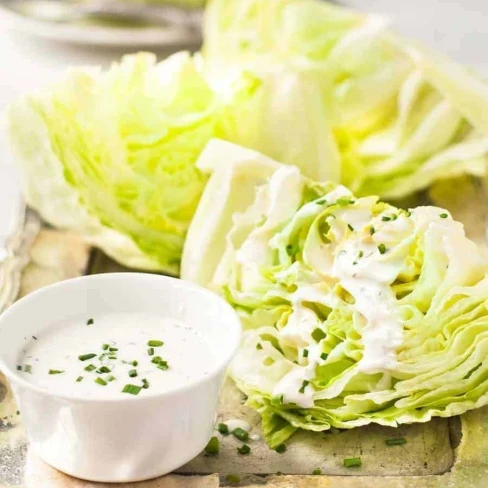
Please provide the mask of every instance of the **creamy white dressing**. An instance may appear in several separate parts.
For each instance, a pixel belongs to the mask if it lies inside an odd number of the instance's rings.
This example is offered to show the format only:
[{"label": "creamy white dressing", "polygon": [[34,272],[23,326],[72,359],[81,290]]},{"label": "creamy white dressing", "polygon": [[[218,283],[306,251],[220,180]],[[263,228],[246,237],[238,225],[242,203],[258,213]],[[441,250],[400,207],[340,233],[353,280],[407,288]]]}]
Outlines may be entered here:
[{"label": "creamy white dressing", "polygon": [[[71,318],[53,326],[29,341],[19,357],[18,364],[24,368],[28,364],[30,372],[22,372],[25,379],[43,388],[75,396],[94,396],[102,398],[121,396],[125,385],[143,386],[142,379],[146,379],[150,388],[140,390],[139,395],[150,393],[160,393],[176,389],[211,373],[213,362],[211,350],[196,328],[183,322],[146,313],[127,314],[112,313],[93,317],[93,324],[87,326],[87,317]],[[159,369],[152,360],[158,356],[167,362],[168,370]],[[149,341],[164,341],[161,347],[153,347],[154,355],[149,354]],[[78,356],[96,354],[93,358],[82,361]],[[96,373],[103,366],[111,372]],[[91,365],[97,366],[95,371],[85,371]],[[117,350],[103,349],[104,343]],[[129,371],[136,371],[138,376],[130,377]],[[104,381],[106,385],[94,382],[98,378]],[[49,370],[62,371],[57,374],[49,374]],[[117,358],[110,359],[109,354]]]}]

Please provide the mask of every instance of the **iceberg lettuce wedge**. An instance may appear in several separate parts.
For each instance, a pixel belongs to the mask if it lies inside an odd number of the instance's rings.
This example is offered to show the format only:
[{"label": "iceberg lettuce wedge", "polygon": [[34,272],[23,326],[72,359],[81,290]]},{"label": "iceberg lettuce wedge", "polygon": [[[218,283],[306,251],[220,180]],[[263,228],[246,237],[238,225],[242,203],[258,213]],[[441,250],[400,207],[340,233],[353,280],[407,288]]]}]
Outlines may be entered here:
[{"label": "iceberg lettuce wedge", "polygon": [[[405,211],[382,202],[376,197],[357,197],[345,187],[334,183],[318,183],[303,176],[296,167],[280,165],[241,148],[216,141],[205,151],[205,161],[212,161],[213,172],[210,178],[219,181],[219,173],[233,166],[232,162],[252,158],[254,168],[262,163],[264,178],[250,178],[256,187],[241,201],[236,193],[228,194],[220,208],[226,208],[226,232],[204,227],[200,224],[213,212],[209,206],[192,225],[203,241],[211,241],[218,246],[216,254],[209,247],[199,258],[207,264],[199,282],[223,295],[240,315],[245,332],[242,345],[231,367],[231,374],[239,387],[248,397],[248,404],[261,413],[266,440],[273,447],[284,441],[298,428],[321,432],[332,428],[351,428],[372,423],[388,426],[427,421],[436,416],[453,416],[488,403],[488,277],[488,257],[466,236],[462,225],[452,219],[447,211],[436,207],[421,207]],[[203,201],[211,201],[217,194],[216,188],[209,185],[204,192]],[[184,271],[186,258],[199,243],[194,239],[187,242],[183,262]]]}]

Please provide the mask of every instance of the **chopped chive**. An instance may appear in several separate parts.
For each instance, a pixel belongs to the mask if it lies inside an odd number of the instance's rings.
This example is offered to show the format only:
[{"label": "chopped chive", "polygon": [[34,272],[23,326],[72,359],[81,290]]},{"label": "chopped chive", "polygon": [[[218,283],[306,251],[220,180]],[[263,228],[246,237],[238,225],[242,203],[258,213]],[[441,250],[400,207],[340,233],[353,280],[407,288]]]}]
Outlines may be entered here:
[{"label": "chopped chive", "polygon": [[336,204],[343,206],[348,205],[354,203],[354,200],[351,199],[346,197],[342,197],[336,200]]},{"label": "chopped chive", "polygon": [[410,217],[411,216],[411,212],[410,211],[406,211],[405,213],[406,217]]},{"label": "chopped chive", "polygon": [[168,370],[169,368],[168,362],[166,361],[160,361],[158,365],[157,364],[158,369],[164,370]]},{"label": "chopped chive", "polygon": [[22,366],[21,365],[17,365],[16,368],[17,371],[22,371]]},{"label": "chopped chive", "polygon": [[134,369],[132,370],[130,370],[128,374],[130,378],[131,377],[137,377],[138,375],[137,371]]},{"label": "chopped chive", "polygon": [[152,363],[157,364],[161,362],[162,361],[163,361],[162,357],[160,356],[154,356],[151,361]]},{"label": "chopped chive", "polygon": [[138,395],[142,388],[143,387],[135,386],[137,385],[126,384],[122,390],[123,393],[126,393],[134,395]]},{"label": "chopped chive", "polygon": [[276,452],[281,454],[285,452],[287,448],[286,444],[282,443],[283,444],[279,444],[275,449]]},{"label": "chopped chive", "polygon": [[150,356],[154,355],[154,347],[153,349],[152,347],[148,349],[148,355]]},{"label": "chopped chive", "polygon": [[320,468],[316,468],[312,471],[312,475],[320,475],[322,474],[322,470]]},{"label": "chopped chive", "polygon": [[283,395],[276,395],[271,398],[271,405],[275,406],[283,404]]},{"label": "chopped chive", "polygon": [[118,351],[118,348],[114,347],[109,347],[109,349],[107,349],[111,352],[115,352]]},{"label": "chopped chive", "polygon": [[304,349],[303,352],[303,357],[307,358],[309,354],[309,353],[308,349]]},{"label": "chopped chive", "polygon": [[224,423],[219,423],[217,427],[218,432],[222,434],[223,435],[229,435],[229,431],[228,426]]},{"label": "chopped chive", "polygon": [[227,482],[231,484],[236,484],[240,483],[241,479],[239,476],[232,474],[228,474],[225,479],[226,479]]},{"label": "chopped chive", "polygon": [[249,435],[248,432],[239,427],[232,431],[232,434],[239,440],[243,442],[245,442],[249,439]]},{"label": "chopped chive", "polygon": [[309,384],[310,382],[307,380],[303,380],[302,384],[299,390],[299,394],[300,393],[304,394],[305,393],[305,389]]},{"label": "chopped chive", "polygon": [[81,361],[85,361],[93,358],[97,356],[97,355],[93,353],[91,353],[87,354],[79,355],[78,358]]},{"label": "chopped chive", "polygon": [[319,342],[326,337],[326,333],[319,328],[316,328],[312,333],[311,335],[313,339],[317,342]]},{"label": "chopped chive", "polygon": [[407,443],[406,439],[404,438],[396,438],[392,439],[388,439],[385,441],[387,445],[402,445]]},{"label": "chopped chive", "polygon": [[148,389],[150,385],[146,378],[142,379],[143,388],[146,389]]},{"label": "chopped chive", "polygon": [[101,374],[104,373],[110,373],[111,371],[111,369],[106,366],[101,366],[97,371],[97,373]]},{"label": "chopped chive", "polygon": [[109,382],[111,382],[115,380],[116,379],[115,376],[111,375],[110,375],[106,377],[106,381]]},{"label": "chopped chive", "polygon": [[347,224],[348,227],[350,231],[354,231],[354,229],[352,225],[351,224]]},{"label": "chopped chive", "polygon": [[399,215],[394,214],[391,216],[391,220],[393,221],[397,220],[398,216]]},{"label": "chopped chive", "polygon": [[24,366],[24,372],[28,373],[32,373],[32,366],[28,364],[27,364],[25,365]]},{"label": "chopped chive", "polygon": [[385,244],[382,243],[378,245],[378,249],[380,253],[381,254],[385,254],[385,253],[387,250]]},{"label": "chopped chive", "polygon": [[385,216],[383,216],[382,219],[382,221],[390,221],[391,219],[391,217]]},{"label": "chopped chive", "polygon": [[102,350],[106,351],[107,350],[108,350],[110,346],[108,345],[110,344],[103,344],[102,346]]},{"label": "chopped chive", "polygon": [[375,233],[375,229],[374,226],[371,226],[370,229],[370,235],[373,235]]},{"label": "chopped chive", "polygon": [[134,360],[134,362],[133,360],[131,364],[135,367],[138,366],[138,361],[137,360]]},{"label": "chopped chive", "polygon": [[315,203],[318,205],[322,205],[326,203],[327,201],[324,197],[323,199],[317,200]]},{"label": "chopped chive", "polygon": [[113,360],[117,359],[117,356],[115,355],[108,355],[108,359]]},{"label": "chopped chive", "polygon": [[326,353],[321,353],[320,358],[323,360],[327,360],[328,356],[328,354]]},{"label": "chopped chive", "polygon": [[364,255],[364,253],[361,249],[358,253],[358,258],[362,258]]},{"label": "chopped chive", "polygon": [[84,368],[85,371],[91,372],[95,370],[96,370],[96,366],[92,364],[89,365]]},{"label": "chopped chive", "polygon": [[354,266],[358,264],[358,262],[357,261],[353,261],[353,263],[352,263]]},{"label": "chopped chive", "polygon": [[263,346],[259,343],[257,343],[256,348],[258,350],[262,350],[263,348]]},{"label": "chopped chive", "polygon": [[65,372],[64,370],[58,370],[50,369],[49,372],[50,375],[61,374]]},{"label": "chopped chive", "polygon": [[446,213],[442,213],[439,215],[441,219],[442,217],[443,219],[448,218],[448,214]]},{"label": "chopped chive", "polygon": [[164,342],[159,340],[152,340],[148,341],[148,346],[151,347],[160,347],[164,345]]},{"label": "chopped chive", "polygon": [[92,325],[94,324],[94,320],[93,318],[89,318],[87,321],[86,325]]},{"label": "chopped chive", "polygon": [[361,458],[359,457],[355,457],[357,458],[347,458],[343,460],[344,467],[348,468],[353,467],[360,467],[362,464]]},{"label": "chopped chive", "polygon": [[251,449],[247,444],[243,444],[240,448],[237,448],[237,452],[242,455],[246,455],[250,453]]},{"label": "chopped chive", "polygon": [[83,376],[79,376],[76,380],[76,382],[81,382],[83,380]]},{"label": "chopped chive", "polygon": [[211,455],[215,455],[219,453],[220,448],[219,441],[217,437],[212,437],[204,449],[207,454]]},{"label": "chopped chive", "polygon": [[100,377],[98,377],[93,381],[96,383],[102,386],[106,386],[107,384],[107,382]]}]

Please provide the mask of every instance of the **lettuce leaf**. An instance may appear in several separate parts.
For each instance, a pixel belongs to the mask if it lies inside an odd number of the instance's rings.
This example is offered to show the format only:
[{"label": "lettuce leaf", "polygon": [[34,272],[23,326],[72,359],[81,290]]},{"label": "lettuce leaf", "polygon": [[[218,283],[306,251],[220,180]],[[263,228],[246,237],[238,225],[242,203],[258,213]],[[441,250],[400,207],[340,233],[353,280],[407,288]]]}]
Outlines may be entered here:
[{"label": "lettuce leaf", "polygon": [[9,131],[16,162],[21,167],[27,201],[52,225],[81,233],[93,244],[127,266],[177,274],[186,232],[207,180],[195,166],[195,161],[215,131],[219,103],[188,53],[179,53],[158,64],[154,55],[142,54],[125,57],[108,71],[90,70],[77,70],[70,73],[56,85],[18,100],[9,110]]},{"label": "lettuce leaf", "polygon": [[[389,426],[430,420],[434,416],[448,417],[488,404],[488,256],[465,236],[463,226],[452,219],[447,211],[436,207],[420,207],[406,211],[382,202],[376,197],[357,198],[348,188],[334,183],[318,183],[303,176],[296,167],[281,165],[246,149],[216,141],[206,149],[202,166],[212,173],[202,201],[211,202],[221,193],[216,181],[237,181],[245,176],[239,163],[245,161],[252,167],[243,201],[235,192],[225,191],[217,213],[226,217],[221,226],[205,228],[201,223],[213,217],[211,205],[202,208],[189,231],[201,237],[187,241],[183,258],[183,278],[194,279],[224,296],[239,314],[245,331],[243,342],[230,371],[239,388],[248,396],[248,405],[261,413],[266,440],[272,448],[287,439],[297,428],[323,432],[333,427],[346,429],[373,423]],[[202,242],[211,242],[199,256],[204,273],[184,262]]]},{"label": "lettuce leaf", "polygon": [[[320,180],[327,179],[343,183],[359,195],[377,194],[384,198],[397,199],[427,187],[435,180],[455,177],[466,173],[478,176],[484,173],[488,151],[487,124],[488,86],[468,69],[389,32],[385,20],[375,15],[364,15],[318,0],[274,0],[266,1],[212,0],[208,7],[205,20],[204,64],[208,80],[221,92],[241,77],[253,77],[256,88],[256,100],[253,112],[261,122],[251,119],[256,130],[284,134],[281,141],[253,147],[278,160],[299,166],[307,177]],[[307,122],[294,123],[300,108],[310,114]],[[304,127],[306,151],[296,142],[294,134],[302,135],[300,125]],[[243,138],[229,137],[232,142],[247,145]],[[244,116],[243,131],[249,127]],[[281,98],[288,91],[295,94]],[[279,106],[275,113],[269,108]]]}]

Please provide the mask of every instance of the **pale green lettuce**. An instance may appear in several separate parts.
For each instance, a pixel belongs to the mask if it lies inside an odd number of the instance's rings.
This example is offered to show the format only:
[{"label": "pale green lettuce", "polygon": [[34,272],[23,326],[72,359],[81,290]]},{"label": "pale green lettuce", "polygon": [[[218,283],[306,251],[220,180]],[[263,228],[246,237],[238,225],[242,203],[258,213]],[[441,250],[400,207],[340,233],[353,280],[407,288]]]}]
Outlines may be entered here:
[{"label": "pale green lettuce", "polygon": [[[196,238],[187,241],[183,258],[183,278],[192,279],[222,294],[239,314],[246,332],[240,349],[230,371],[240,389],[248,396],[248,405],[261,412],[265,437],[272,448],[287,439],[298,428],[322,432],[331,428],[351,428],[373,423],[389,426],[430,420],[434,416],[448,417],[488,404],[488,277],[488,257],[465,236],[462,224],[454,222],[447,211],[434,207],[421,207],[406,212],[381,202],[375,197],[356,198],[348,189],[335,183],[314,183],[292,166],[282,166],[255,152],[216,141],[208,147],[199,166],[211,174],[199,211],[189,231]],[[229,190],[234,183],[247,176],[244,198]],[[208,203],[223,196],[216,213]],[[254,170],[247,175],[241,170],[244,160]],[[207,228],[202,224],[207,220],[218,224]],[[197,253],[201,266],[193,258]]]},{"label": "pale green lettuce", "polygon": [[[377,194],[386,198],[398,198],[429,186],[434,180],[454,177],[467,173],[478,176],[484,173],[488,151],[487,125],[488,91],[487,85],[465,68],[390,33],[383,18],[373,15],[364,15],[318,0],[248,0],[212,0],[207,8],[203,51],[208,80],[221,91],[240,77],[252,77],[261,88],[256,89],[256,99],[261,92],[264,101],[254,107],[254,113],[266,119],[272,132],[278,123],[284,133],[280,148],[265,146],[256,148],[281,161],[299,165],[307,176],[317,179],[317,167],[329,179],[342,182],[360,195]],[[309,135],[307,152],[297,152],[293,159],[287,154],[296,144],[289,129],[299,105],[311,115],[305,132]],[[300,80],[288,104],[278,100],[290,80]],[[280,103],[279,122],[269,110],[269,104]],[[232,141],[245,145],[245,140],[234,137]],[[300,131],[298,125],[292,125],[293,132]],[[314,85],[308,89],[301,80]]]},{"label": "pale green lettuce", "polygon": [[81,233],[87,240],[127,266],[178,274],[185,235],[207,179],[195,168],[195,161],[215,131],[219,102],[199,72],[193,59],[186,53],[179,53],[158,64],[154,55],[142,54],[125,57],[107,71],[80,69],[71,72],[55,85],[18,100],[9,110],[9,130],[15,159],[22,171],[26,200],[49,224]]}]

